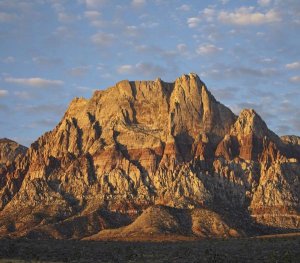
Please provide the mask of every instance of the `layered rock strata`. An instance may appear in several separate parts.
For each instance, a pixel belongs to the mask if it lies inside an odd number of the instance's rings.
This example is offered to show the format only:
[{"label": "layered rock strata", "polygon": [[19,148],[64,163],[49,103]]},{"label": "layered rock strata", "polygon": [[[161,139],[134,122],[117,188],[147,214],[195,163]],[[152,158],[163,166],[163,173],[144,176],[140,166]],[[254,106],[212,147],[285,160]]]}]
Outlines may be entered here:
[{"label": "layered rock strata", "polygon": [[[182,75],[172,83],[167,83],[159,79],[152,81],[121,81],[109,89],[96,91],[91,99],[77,98],[73,100],[59,124],[50,132],[46,133],[33,143],[23,158],[16,159],[7,171],[2,172],[1,178],[9,176],[18,182],[8,195],[4,193],[7,186],[6,182],[1,185],[0,235],[15,237],[20,236],[66,238],[80,238],[93,235],[104,229],[120,227],[130,224],[148,207],[159,205],[192,211],[208,210],[226,217],[241,215],[240,221],[249,222],[249,226],[243,226],[254,231],[252,225],[261,226],[276,231],[281,229],[294,230],[300,227],[299,212],[300,182],[299,184],[300,154],[293,140],[281,139],[270,130],[258,114],[253,110],[244,110],[236,117],[230,109],[217,101],[196,74]],[[240,234],[245,230],[237,226]],[[225,232],[230,228],[224,225]]]}]

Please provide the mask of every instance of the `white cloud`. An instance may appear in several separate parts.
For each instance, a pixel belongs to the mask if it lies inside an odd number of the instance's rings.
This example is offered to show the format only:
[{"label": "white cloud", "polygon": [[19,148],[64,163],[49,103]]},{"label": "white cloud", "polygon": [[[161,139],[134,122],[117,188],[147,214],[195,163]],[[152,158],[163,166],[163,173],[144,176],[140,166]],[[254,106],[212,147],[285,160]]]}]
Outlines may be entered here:
[{"label": "white cloud", "polygon": [[215,18],[216,12],[214,8],[208,7],[210,8],[204,8],[204,9],[200,11],[198,16],[192,17],[187,18],[187,21],[188,27],[193,28],[197,27],[203,19],[204,20],[208,22],[212,22]]},{"label": "white cloud", "polygon": [[65,110],[65,105],[61,104],[48,104],[42,103],[44,104],[36,105],[26,105],[22,106],[22,105],[17,108],[17,110],[29,112],[31,113],[40,115],[42,113],[47,113],[56,115],[60,115],[64,113],[66,109]]},{"label": "white cloud", "polygon": [[137,8],[145,5],[146,4],[146,0],[132,0],[131,5],[132,3],[132,6]]},{"label": "white cloud", "polygon": [[260,6],[268,6],[271,2],[271,0],[259,0],[257,1]]},{"label": "white cloud", "polygon": [[177,50],[181,53],[185,53],[187,50],[187,45],[183,43],[177,45]]},{"label": "white cloud", "polygon": [[75,67],[70,70],[69,69],[69,73],[73,76],[77,77],[81,77],[85,75],[86,75],[90,68],[90,66],[82,66],[78,67]]},{"label": "white cloud", "polygon": [[57,122],[56,120],[52,120],[51,118],[47,118],[39,120],[26,124],[26,126],[24,127],[32,129],[39,128],[41,127],[39,126],[52,127],[50,128],[56,127],[54,126],[58,123]]},{"label": "white cloud", "polygon": [[201,45],[196,49],[196,53],[200,55],[208,55],[213,54],[215,53],[223,50],[223,48],[217,47],[215,45],[211,44],[204,44],[206,45]]},{"label": "white cloud", "polygon": [[9,91],[8,93],[8,90],[0,89],[0,97],[4,97],[8,95]]},{"label": "white cloud", "polygon": [[84,86],[76,86],[75,88],[80,91],[83,92],[93,92],[97,90],[97,89]]},{"label": "white cloud", "polygon": [[84,12],[84,16],[89,20],[92,26],[100,27],[105,25],[105,20],[104,22],[101,18],[101,13],[95,10],[92,10]]},{"label": "white cloud", "polygon": [[58,15],[58,20],[63,23],[71,23],[77,20],[79,18],[71,14],[68,14],[64,12],[60,12],[56,15]]},{"label": "white cloud", "polygon": [[300,83],[300,76],[294,76],[289,79],[291,82],[297,83]]},{"label": "white cloud", "polygon": [[230,0],[220,0],[220,1],[223,5],[227,4]]},{"label": "white cloud", "polygon": [[51,1],[52,5],[51,5],[57,15],[57,18],[59,22],[66,23],[71,23],[77,20],[78,19],[80,19],[80,16],[75,16],[75,15],[70,13],[66,13],[65,8],[63,4],[63,1]]},{"label": "white cloud", "polygon": [[187,19],[187,21],[188,27],[193,28],[197,27],[198,25],[201,21],[201,19],[197,17],[191,17]]},{"label": "white cloud", "polygon": [[84,16],[89,19],[92,20],[99,19],[101,15],[101,13],[97,11],[93,10],[88,11],[84,12]]},{"label": "white cloud", "polygon": [[83,2],[86,6],[88,8],[98,8],[102,6],[104,3],[105,5],[106,0],[83,0],[80,2]]},{"label": "white cloud", "polygon": [[0,12],[0,22],[10,22],[16,19],[18,17],[14,14],[7,13],[3,12]]},{"label": "white cloud", "polygon": [[53,33],[54,36],[59,38],[60,40],[63,39],[72,38],[74,35],[74,30],[73,32],[72,28],[63,26],[58,26],[60,27],[57,27],[55,31]]},{"label": "white cloud", "polygon": [[275,62],[275,59],[273,58],[261,58],[260,61],[261,63],[270,64]]},{"label": "white cloud", "polygon": [[287,64],[284,66],[288,69],[293,69],[291,70],[296,69],[300,69],[300,62],[292,62],[294,63]]},{"label": "white cloud", "polygon": [[99,32],[93,35],[92,34],[91,40],[94,44],[104,46],[106,46],[112,43],[115,38],[115,35],[111,33],[110,33]]},{"label": "white cloud", "polygon": [[124,30],[124,34],[125,33],[127,34],[125,35],[136,36],[139,34],[140,30],[137,26],[132,25],[130,26],[126,26]]},{"label": "white cloud", "polygon": [[181,43],[176,46],[177,51],[174,51],[177,56],[178,54],[185,57],[187,59],[194,58],[194,54],[190,52],[188,47],[185,43]]},{"label": "white cloud", "polygon": [[19,98],[22,99],[32,99],[33,96],[27,92],[25,91],[16,91],[15,93],[14,91],[14,95]]},{"label": "white cloud", "polygon": [[4,79],[6,81],[4,82],[15,84],[41,88],[54,87],[62,86],[64,83],[63,81],[59,80],[50,80],[37,77],[29,78],[18,78],[8,77]]},{"label": "white cloud", "polygon": [[268,12],[264,13],[256,12],[254,11],[254,7],[241,7],[234,12],[230,12],[222,11],[220,12],[218,17],[221,22],[228,24],[241,25],[241,26],[250,25],[258,25],[277,22],[282,20],[281,19],[279,13],[273,10],[269,10]]},{"label": "white cloud", "polygon": [[58,58],[54,58],[40,57],[34,57],[33,56],[32,61],[35,63],[39,65],[48,66],[56,66],[62,64],[63,64],[63,63],[62,59]]},{"label": "white cloud", "polygon": [[148,21],[149,22],[145,22],[141,23],[141,27],[144,28],[148,28],[149,29],[154,28],[159,26],[159,23],[158,22],[154,22]]},{"label": "white cloud", "polygon": [[63,12],[65,9],[63,3],[62,3],[63,1],[50,0],[51,5],[53,9],[54,9],[56,13]]},{"label": "white cloud", "polygon": [[4,63],[14,63],[15,62],[15,58],[13,56],[9,56],[5,58],[2,60]]},{"label": "white cloud", "polygon": [[134,71],[134,66],[127,64],[125,65],[121,65],[121,66],[117,68],[118,73],[123,74],[132,74]]},{"label": "white cloud", "polygon": [[189,6],[190,5],[184,4],[177,8],[177,10],[188,12],[186,11],[190,11],[191,7]]},{"label": "white cloud", "polygon": [[215,10],[212,8],[205,8],[201,13],[201,18],[202,16],[204,17],[206,21],[211,22],[213,21],[215,14]]},{"label": "white cloud", "polygon": [[158,65],[155,65],[151,63],[138,63],[134,66],[136,66],[137,70],[138,73],[143,75],[146,76],[160,76],[165,73],[166,69]]},{"label": "white cloud", "polygon": [[120,74],[137,74],[142,75],[146,77],[155,77],[160,76],[165,73],[166,69],[158,65],[155,65],[151,63],[138,63],[134,65],[127,64],[123,65],[122,65],[117,68],[117,72]]},{"label": "white cloud", "polygon": [[210,77],[217,79],[221,78],[220,77],[229,79],[234,78],[234,79],[250,77],[251,80],[260,78],[262,79],[264,78],[266,79],[274,76],[278,76],[279,75],[279,71],[275,68],[269,67],[263,68],[245,67],[241,65],[234,67],[227,65],[222,64],[215,67],[205,72],[205,77],[209,76]]},{"label": "white cloud", "polygon": [[257,31],[256,36],[260,37],[264,37],[265,35],[265,33],[263,32],[258,32]]}]

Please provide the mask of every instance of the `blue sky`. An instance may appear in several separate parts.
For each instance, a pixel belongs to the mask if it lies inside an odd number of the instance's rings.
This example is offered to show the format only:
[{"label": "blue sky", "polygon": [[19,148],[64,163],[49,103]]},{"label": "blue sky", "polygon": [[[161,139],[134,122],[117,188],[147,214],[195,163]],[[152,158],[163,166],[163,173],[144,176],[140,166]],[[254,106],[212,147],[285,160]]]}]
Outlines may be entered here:
[{"label": "blue sky", "polygon": [[73,97],[91,97],[94,89],[104,89],[123,79],[136,80],[147,80],[159,77],[166,81],[174,81],[176,77],[185,73],[194,72],[198,74],[218,100],[229,106],[237,115],[242,108],[254,108],[264,119],[272,130],[279,134],[300,134],[300,0],[269,0],[247,1],[220,0],[210,1],[148,0],[131,0],[125,1],[99,0],[0,0],[0,137],[8,137],[28,146],[46,131],[52,130],[59,121]]}]

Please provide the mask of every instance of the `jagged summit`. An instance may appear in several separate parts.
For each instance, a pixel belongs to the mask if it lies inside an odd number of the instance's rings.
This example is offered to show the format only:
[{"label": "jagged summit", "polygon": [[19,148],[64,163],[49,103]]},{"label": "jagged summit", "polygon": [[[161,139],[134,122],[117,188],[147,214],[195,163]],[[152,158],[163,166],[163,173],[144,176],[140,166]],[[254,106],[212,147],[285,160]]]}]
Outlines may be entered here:
[{"label": "jagged summit", "polygon": [[26,153],[27,149],[26,147],[21,145],[14,141],[7,138],[1,138],[0,141],[0,164],[6,164],[7,162],[11,162],[17,158],[18,156],[22,156]]},{"label": "jagged summit", "polygon": [[259,138],[262,138],[267,135],[268,131],[267,125],[266,124],[262,119],[256,112],[254,109],[243,109],[240,113],[236,122],[232,130],[231,131],[232,134],[243,135],[253,134]]},{"label": "jagged summit", "polygon": [[[279,137],[269,130],[266,124],[254,110],[243,110],[238,117],[228,108],[216,100],[196,74],[192,73],[181,76],[171,83],[158,79],[154,81],[132,81],[124,80],[105,90],[95,91],[91,99],[74,98],[60,122],[51,132],[47,132],[34,142],[23,157],[14,159],[0,173],[0,236],[23,237],[81,238],[93,235],[104,229],[121,227],[137,221],[123,231],[133,231],[145,216],[137,217],[146,209],[156,214],[162,213],[179,227],[176,232],[185,235],[214,236],[218,233],[230,236],[230,228],[237,235],[244,233],[259,233],[263,225],[269,228],[299,229],[299,190],[300,151],[293,143],[284,143]],[[222,222],[221,217],[234,224],[222,223],[223,229],[219,230],[210,222],[203,223],[207,215],[213,215],[217,222]],[[147,226],[161,232],[149,220]],[[185,226],[183,222],[193,222],[192,227]],[[239,220],[234,216],[238,210],[240,214]],[[120,233],[113,232],[113,236],[120,237]],[[271,213],[275,208],[278,214]],[[209,232],[204,235],[205,229]]]},{"label": "jagged summit", "polygon": [[4,138],[0,138],[0,143],[4,143],[15,142],[11,140],[12,139]]},{"label": "jagged summit", "polygon": [[284,135],[286,136],[281,136],[282,141],[285,141],[283,142],[288,143],[294,145],[299,145],[300,147],[300,138],[299,136],[291,135]]}]

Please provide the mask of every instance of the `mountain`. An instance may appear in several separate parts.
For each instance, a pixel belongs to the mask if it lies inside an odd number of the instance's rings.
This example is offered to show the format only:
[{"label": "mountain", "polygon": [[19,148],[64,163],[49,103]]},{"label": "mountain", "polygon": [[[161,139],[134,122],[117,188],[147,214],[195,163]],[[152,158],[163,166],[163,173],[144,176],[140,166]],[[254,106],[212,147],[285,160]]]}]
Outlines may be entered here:
[{"label": "mountain", "polygon": [[96,234],[86,238],[86,240],[127,240],[125,241],[136,240],[185,240],[189,237],[193,237],[194,239],[201,238],[224,237],[239,237],[240,235],[238,231],[232,228],[216,213],[204,208],[200,209],[177,209],[156,205],[148,208],[130,225],[115,229],[109,229],[103,230]]},{"label": "mountain", "polygon": [[267,125],[254,110],[246,109],[237,116],[228,108],[216,100],[196,74],[191,73],[180,77],[170,84],[159,79],[152,81],[122,81],[105,90],[95,91],[91,99],[75,98],[57,126],[37,139],[22,158],[17,158],[1,173],[0,178],[12,178],[16,183],[10,188],[7,180],[1,185],[0,237],[54,238],[121,239],[125,234],[131,238],[154,239],[163,235],[194,238],[217,236],[240,236],[266,233],[298,231],[300,227],[299,207],[300,187],[300,152],[294,139],[281,138],[268,129]]},{"label": "mountain", "polygon": [[16,159],[24,156],[27,150],[27,147],[21,145],[16,142],[6,138],[2,138],[4,139],[0,139],[0,164],[1,166],[8,165]]},{"label": "mountain", "polygon": [[4,139],[0,139],[0,208],[6,205],[8,201],[12,198],[15,193],[20,186],[22,181],[22,179],[18,177],[16,178],[13,176],[15,168],[13,162],[21,162],[21,160],[25,155],[27,151],[27,147],[21,145],[16,142],[6,138],[2,138]]}]

